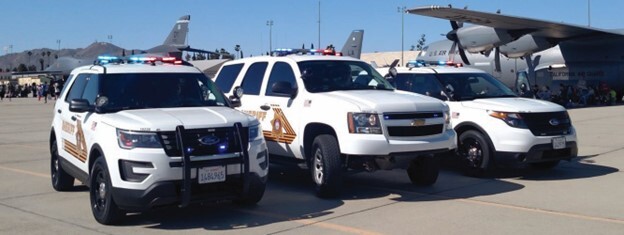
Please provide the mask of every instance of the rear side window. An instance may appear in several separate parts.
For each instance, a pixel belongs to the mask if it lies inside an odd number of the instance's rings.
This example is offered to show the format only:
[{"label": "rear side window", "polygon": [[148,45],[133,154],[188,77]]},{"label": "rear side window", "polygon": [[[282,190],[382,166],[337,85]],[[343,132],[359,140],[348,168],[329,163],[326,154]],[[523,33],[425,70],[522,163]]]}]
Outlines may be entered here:
[{"label": "rear side window", "polygon": [[290,82],[293,87],[296,87],[296,82],[294,73],[290,65],[286,63],[282,62],[278,62],[274,64],[274,65],[271,71],[265,95],[270,96],[286,96],[288,95],[273,93],[272,91],[272,87],[274,83],[282,81]]},{"label": "rear side window", "polygon": [[82,98],[82,94],[87,83],[87,78],[93,74],[81,74],[76,77],[76,78],[71,87],[67,96],[66,97],[65,101],[68,102],[74,99],[80,99]]},{"label": "rear side window", "polygon": [[226,92],[226,93],[230,91],[243,66],[243,64],[234,64],[232,65],[228,65],[223,67],[218,75],[215,80],[216,85],[222,90],[220,91]]},{"label": "rear side window", "polygon": [[247,71],[243,79],[241,86],[244,94],[255,95],[259,95],[262,82],[268,63],[266,62],[258,62],[251,65]]}]

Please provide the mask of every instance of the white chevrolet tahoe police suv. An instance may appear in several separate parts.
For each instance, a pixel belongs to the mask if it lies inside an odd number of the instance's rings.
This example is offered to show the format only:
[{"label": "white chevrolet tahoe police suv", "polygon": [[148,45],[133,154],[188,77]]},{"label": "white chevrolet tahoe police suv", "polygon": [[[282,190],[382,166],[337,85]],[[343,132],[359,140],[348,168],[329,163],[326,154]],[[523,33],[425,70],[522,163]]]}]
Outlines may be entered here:
[{"label": "white chevrolet tahoe police suv", "polygon": [[343,169],[351,169],[373,171],[379,169],[407,168],[408,175],[413,184],[430,185],[437,180],[439,164],[432,154],[451,150],[456,147],[455,133],[449,125],[448,106],[436,99],[407,92],[397,91],[367,63],[348,57],[299,55],[269,56],[246,58],[225,63],[216,76],[216,84],[226,93],[233,94],[237,87],[242,87],[244,95],[240,109],[257,117],[261,122],[272,161],[285,161],[306,163],[315,182],[317,195],[322,197],[338,195],[341,186]]},{"label": "white chevrolet tahoe police suv", "polygon": [[268,171],[268,153],[259,122],[256,118],[233,109],[230,102],[213,83],[196,68],[159,62],[156,58],[141,59],[135,64],[120,64],[118,59],[108,59],[111,63],[80,67],[73,70],[54,108],[54,117],[50,134],[51,170],[52,186],[59,191],[71,190],[76,178],[89,187],[92,212],[96,220],[103,224],[116,223],[126,212],[141,211],[155,207],[174,204],[185,206],[191,203],[209,200],[232,200],[242,203],[254,204],[263,197]]},{"label": "white chevrolet tahoe police suv", "polygon": [[474,176],[482,176],[497,163],[505,163],[525,162],[534,167],[548,169],[556,166],[560,160],[569,160],[577,156],[576,133],[566,109],[560,105],[547,101],[518,97],[514,92],[492,76],[478,69],[437,66],[435,67],[400,68],[389,69],[384,67],[377,70],[385,75],[397,89],[428,95],[446,101],[450,108],[452,125],[458,136],[458,144],[457,153],[465,163],[467,173]]}]

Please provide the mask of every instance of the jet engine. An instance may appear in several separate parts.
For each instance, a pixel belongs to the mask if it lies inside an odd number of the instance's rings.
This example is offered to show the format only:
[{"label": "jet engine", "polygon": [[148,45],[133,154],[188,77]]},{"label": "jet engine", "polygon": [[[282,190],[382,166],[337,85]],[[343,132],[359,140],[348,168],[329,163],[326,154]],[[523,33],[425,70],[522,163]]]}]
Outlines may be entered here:
[{"label": "jet engine", "polygon": [[531,35],[533,34],[526,34],[516,40],[500,46],[499,49],[500,53],[501,53],[509,58],[515,58],[524,57],[536,52],[544,50],[554,46],[555,44],[550,42],[546,39],[542,37]]},{"label": "jet engine", "polygon": [[507,30],[500,29],[484,26],[472,26],[468,27],[461,27],[456,30],[456,36],[463,48],[472,53],[489,51],[494,48],[507,43],[513,41],[514,39]]}]

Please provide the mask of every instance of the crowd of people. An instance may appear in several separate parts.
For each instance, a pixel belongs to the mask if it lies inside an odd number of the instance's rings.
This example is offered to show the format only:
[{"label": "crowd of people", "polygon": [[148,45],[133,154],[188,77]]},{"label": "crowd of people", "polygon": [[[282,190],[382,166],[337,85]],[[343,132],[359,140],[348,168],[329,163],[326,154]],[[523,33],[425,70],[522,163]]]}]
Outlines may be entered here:
[{"label": "crowd of people", "polygon": [[61,81],[51,81],[50,83],[46,82],[39,84],[35,83],[23,85],[15,84],[4,84],[0,85],[0,101],[6,99],[10,102],[12,98],[24,98],[32,96],[34,98],[38,98],[39,101],[43,101],[45,104],[49,100],[56,99],[59,95],[63,85]]},{"label": "crowd of people", "polygon": [[597,86],[591,85],[586,86],[584,85],[567,85],[560,83],[558,88],[554,91],[548,86],[542,86],[541,89],[535,84],[531,90],[525,89],[520,89],[519,95],[523,97],[529,97],[537,99],[545,100],[557,103],[568,108],[575,107],[579,107],[591,105],[614,105],[617,100],[617,92],[611,88],[605,82],[600,82]]}]

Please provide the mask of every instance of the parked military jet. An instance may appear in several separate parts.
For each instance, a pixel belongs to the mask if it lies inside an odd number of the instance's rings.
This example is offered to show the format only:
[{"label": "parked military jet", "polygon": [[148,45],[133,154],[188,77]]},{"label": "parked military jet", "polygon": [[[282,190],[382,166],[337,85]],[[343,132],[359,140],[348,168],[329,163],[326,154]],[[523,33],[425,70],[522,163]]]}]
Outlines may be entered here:
[{"label": "parked military jet", "polygon": [[[521,88],[537,85],[541,88],[548,86],[555,92],[559,92],[560,84],[576,87],[597,86],[605,83],[619,93],[617,99],[621,98],[624,90],[624,32],[594,28],[521,17],[439,6],[426,6],[407,10],[408,13],[449,20],[452,30],[446,35],[448,40],[434,42],[425,47],[418,58],[430,64],[435,63],[451,64],[458,63],[485,70],[519,92]],[[473,24],[469,26],[463,26],[463,22]]]},{"label": "parked military jet", "polygon": [[[156,56],[171,56],[182,59],[182,51],[194,52],[210,54],[215,52],[206,51],[192,48],[186,43],[186,39],[188,31],[188,25],[190,21],[190,15],[186,15],[177,20],[170,33],[162,44],[146,50],[144,51],[138,51],[135,53],[145,56],[151,55]],[[73,69],[77,67],[94,63],[98,55],[88,55],[81,57],[61,57],[57,59],[58,60],[44,71],[51,72],[59,72],[67,76]],[[119,48],[114,46],[112,46],[100,53],[114,55],[122,55],[122,51],[110,51],[110,48]]]}]

